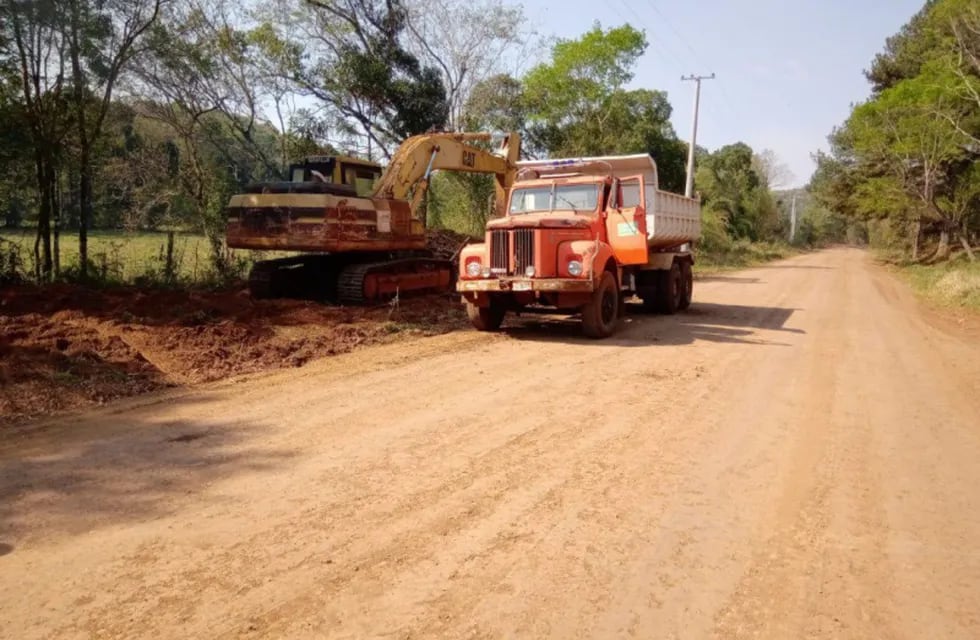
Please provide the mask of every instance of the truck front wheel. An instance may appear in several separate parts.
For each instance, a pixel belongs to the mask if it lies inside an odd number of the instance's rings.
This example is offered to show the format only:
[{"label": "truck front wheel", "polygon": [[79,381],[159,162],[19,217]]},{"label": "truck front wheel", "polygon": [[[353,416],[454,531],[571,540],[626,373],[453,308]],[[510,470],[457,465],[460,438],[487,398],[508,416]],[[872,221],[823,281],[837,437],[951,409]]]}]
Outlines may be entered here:
[{"label": "truck front wheel", "polygon": [[485,307],[481,307],[467,300],[465,304],[467,315],[472,325],[476,330],[489,332],[498,330],[501,326],[506,314],[506,309],[501,305],[491,300],[490,304]]},{"label": "truck front wheel", "polygon": [[599,339],[611,336],[614,332],[619,319],[620,295],[615,276],[606,270],[602,275],[589,303],[582,308],[582,314],[583,330],[586,336]]}]

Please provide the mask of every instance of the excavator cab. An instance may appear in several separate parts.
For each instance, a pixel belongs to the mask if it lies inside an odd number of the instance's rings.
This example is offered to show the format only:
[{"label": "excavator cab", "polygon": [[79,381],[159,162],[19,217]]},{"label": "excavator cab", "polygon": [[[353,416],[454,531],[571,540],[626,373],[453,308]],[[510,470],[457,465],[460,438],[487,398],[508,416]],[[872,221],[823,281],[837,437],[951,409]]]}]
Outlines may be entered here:
[{"label": "excavator cab", "polygon": [[321,183],[352,187],[357,196],[367,197],[372,194],[375,182],[382,176],[382,166],[372,162],[343,156],[308,156],[303,162],[291,165],[289,169],[290,183]]},{"label": "excavator cab", "polygon": [[289,180],[285,182],[266,182],[249,184],[244,191],[248,194],[328,194],[351,197],[371,197],[375,183],[383,173],[380,165],[374,162],[343,156],[308,156],[302,162],[291,164],[289,168]]}]

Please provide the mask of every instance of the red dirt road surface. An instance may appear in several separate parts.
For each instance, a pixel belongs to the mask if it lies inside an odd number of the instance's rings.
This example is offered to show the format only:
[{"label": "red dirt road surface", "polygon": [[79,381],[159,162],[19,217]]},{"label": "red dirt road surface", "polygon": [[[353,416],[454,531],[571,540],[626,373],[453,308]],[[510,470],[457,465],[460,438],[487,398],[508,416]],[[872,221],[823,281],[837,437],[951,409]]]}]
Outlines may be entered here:
[{"label": "red dirt road surface", "polygon": [[291,369],[123,402],[44,425],[12,426],[0,444],[0,638],[78,638],[979,638],[980,622],[980,333],[924,311],[905,289],[861,252],[841,248],[701,281],[691,313],[668,318],[633,314],[617,336],[601,343],[581,340],[574,324],[517,322],[500,337],[464,332],[371,347]]}]

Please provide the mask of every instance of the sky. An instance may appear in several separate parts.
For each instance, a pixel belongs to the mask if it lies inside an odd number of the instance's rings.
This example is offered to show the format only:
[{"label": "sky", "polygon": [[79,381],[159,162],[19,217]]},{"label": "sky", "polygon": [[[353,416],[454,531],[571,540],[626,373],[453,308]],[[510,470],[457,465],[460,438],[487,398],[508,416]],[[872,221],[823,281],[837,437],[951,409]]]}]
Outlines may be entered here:
[{"label": "sky", "polygon": [[771,149],[790,170],[794,177],[786,187],[806,185],[815,168],[810,154],[827,147],[826,136],[849,115],[850,106],[869,97],[869,86],[862,73],[890,36],[897,32],[921,7],[925,0],[604,0],[522,0],[527,17],[540,34],[572,39],[589,30],[597,19],[604,28],[628,23],[645,31],[650,45],[637,67],[631,87],[665,90],[674,109],[672,121],[680,138],[690,139],[695,84],[679,80],[682,75],[716,73],[718,79],[703,82],[698,144],[711,150],[743,140],[756,150]]}]

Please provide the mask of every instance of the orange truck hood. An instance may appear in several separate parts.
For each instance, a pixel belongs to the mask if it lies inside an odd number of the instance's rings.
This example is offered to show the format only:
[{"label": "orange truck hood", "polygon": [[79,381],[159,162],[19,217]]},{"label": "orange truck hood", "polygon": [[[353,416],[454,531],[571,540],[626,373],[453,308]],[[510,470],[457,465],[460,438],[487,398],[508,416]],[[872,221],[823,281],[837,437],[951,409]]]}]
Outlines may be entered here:
[{"label": "orange truck hood", "polygon": [[487,229],[537,228],[579,228],[584,229],[590,227],[591,221],[590,217],[572,212],[552,211],[553,212],[533,213],[505,217],[492,220],[487,223]]}]

